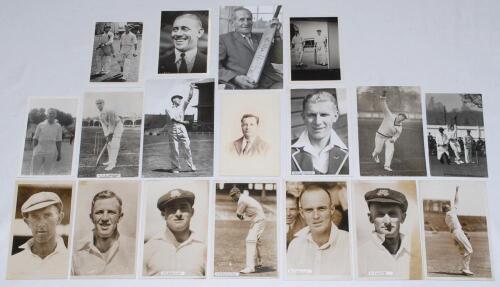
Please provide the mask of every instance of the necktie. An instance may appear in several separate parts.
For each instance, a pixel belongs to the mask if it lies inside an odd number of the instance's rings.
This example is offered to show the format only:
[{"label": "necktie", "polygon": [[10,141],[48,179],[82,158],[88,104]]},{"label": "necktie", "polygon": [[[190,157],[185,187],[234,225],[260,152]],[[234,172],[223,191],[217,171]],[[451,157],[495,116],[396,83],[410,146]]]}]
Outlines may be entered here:
[{"label": "necktie", "polygon": [[252,49],[253,50],[254,50],[252,38],[251,40],[250,36],[244,36],[244,38],[245,38]]},{"label": "necktie", "polygon": [[184,52],[180,54],[181,58],[180,66],[179,69],[179,73],[185,73],[189,72],[187,70],[187,64],[185,58],[185,54]]},{"label": "necktie", "polygon": [[243,150],[243,155],[246,155],[250,148],[250,143],[251,145],[250,141],[247,141],[245,146]]}]

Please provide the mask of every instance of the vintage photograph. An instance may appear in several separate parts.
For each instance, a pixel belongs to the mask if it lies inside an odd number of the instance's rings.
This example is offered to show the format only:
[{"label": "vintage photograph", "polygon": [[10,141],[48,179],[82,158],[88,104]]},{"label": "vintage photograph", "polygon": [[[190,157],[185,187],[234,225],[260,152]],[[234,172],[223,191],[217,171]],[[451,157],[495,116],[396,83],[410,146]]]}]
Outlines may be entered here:
[{"label": "vintage photograph", "polygon": [[78,98],[30,98],[26,132],[22,162],[21,175],[31,176],[46,175],[71,175],[77,112],[78,110]]},{"label": "vintage photograph", "polygon": [[352,196],[354,202],[353,207],[355,213],[357,266],[357,278],[364,279],[393,280],[422,280],[422,265],[420,232],[416,185],[416,181],[354,181]]},{"label": "vintage photograph", "polygon": [[76,212],[75,228],[73,232],[73,246],[71,276],[76,277],[135,278],[136,262],[136,253],[139,203],[140,199],[140,182],[132,180],[111,181],[99,180],[79,182]]},{"label": "vintage photograph", "polygon": [[6,278],[18,280],[35,279],[63,279],[68,277],[69,267],[69,235],[71,231],[71,220],[70,216],[72,211],[73,182],[69,181],[18,181],[16,185],[16,192],[11,227],[11,243],[8,257]]},{"label": "vintage photograph", "polygon": [[290,29],[291,81],[326,80],[341,80],[340,65],[339,46],[338,17],[308,17],[306,18],[290,18]]},{"label": "vintage photograph", "polygon": [[226,183],[218,182],[216,186],[216,192],[214,242],[214,276],[219,277],[236,277],[240,276],[253,277],[278,277],[277,264],[277,248],[276,241],[277,231],[276,218],[277,212],[276,205],[277,183]]},{"label": "vintage photograph", "polygon": [[347,112],[349,109],[347,97],[345,89],[329,88],[331,89],[301,89],[291,90],[291,175],[349,175],[348,127],[348,119]]},{"label": "vintage photograph", "polygon": [[283,89],[283,44],[282,13],[281,4],[273,6],[225,6],[220,8],[219,21],[219,89]]},{"label": "vintage photograph", "polygon": [[208,48],[209,44],[209,10],[200,10],[198,11],[161,11],[161,18],[158,69],[158,74],[201,73],[208,73],[207,67],[208,63],[207,58],[209,54]]},{"label": "vintage photograph", "polygon": [[141,128],[142,129],[143,96],[141,92],[107,92],[103,93],[85,93],[83,110],[81,134],[78,177],[137,177],[139,169]]},{"label": "vintage photograph", "polygon": [[357,87],[358,136],[359,148],[360,174],[364,176],[427,176],[425,158],[420,89],[419,87],[390,86],[380,87]]},{"label": "vintage photograph", "polygon": [[142,177],[186,177],[213,176],[214,138],[214,79],[183,80],[177,79],[175,80],[153,80],[146,83],[144,131],[142,170]]},{"label": "vintage photograph", "polygon": [[419,186],[423,207],[425,235],[425,242],[427,269],[427,278],[441,278],[449,280],[466,279],[491,279],[492,275],[489,242],[487,222],[487,192],[485,183],[476,181],[420,181]]},{"label": "vintage photograph", "polygon": [[427,138],[430,172],[432,176],[488,177],[488,172],[486,150],[485,131],[483,117],[483,103],[481,94],[426,94]]},{"label": "vintage photograph", "polygon": [[144,204],[146,212],[144,230],[142,276],[149,277],[171,277],[194,278],[204,278],[206,274],[209,205],[209,182],[198,180],[161,180],[156,181],[145,181],[143,187],[146,198]]},{"label": "vintage photograph", "polygon": [[340,279],[348,280],[352,278],[351,267],[351,247],[349,230],[347,182],[286,182],[286,240],[287,276],[291,279]]},{"label": "vintage photograph", "polygon": [[142,42],[143,26],[143,22],[96,22],[94,35],[94,39],[90,77],[90,82],[138,82],[140,78],[140,73]]}]

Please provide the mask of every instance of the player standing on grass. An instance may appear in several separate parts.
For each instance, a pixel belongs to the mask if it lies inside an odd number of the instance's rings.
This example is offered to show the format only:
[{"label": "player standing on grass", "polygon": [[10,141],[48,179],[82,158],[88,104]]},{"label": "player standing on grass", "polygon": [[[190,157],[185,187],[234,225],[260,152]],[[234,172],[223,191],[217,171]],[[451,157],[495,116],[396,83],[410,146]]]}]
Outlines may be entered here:
[{"label": "player standing on grass", "polygon": [[131,62],[133,58],[137,56],[137,49],[138,43],[136,35],[130,31],[134,27],[130,25],[125,25],[125,32],[121,35],[120,42],[120,49],[119,53],[121,56],[120,62],[121,71],[123,74],[122,79],[126,81],[130,80],[131,66]]},{"label": "player standing on grass", "polygon": [[32,158],[32,166],[31,175],[46,175],[53,174],[53,169],[56,161],[61,161],[62,128],[56,119],[57,111],[51,107],[47,112],[47,119],[37,125],[33,138],[33,144],[34,146]]},{"label": "player standing on grass", "polygon": [[473,251],[472,246],[469,240],[469,236],[463,231],[462,226],[458,218],[457,212],[458,200],[458,194],[459,188],[457,185],[456,189],[453,206],[451,207],[447,204],[442,207],[442,209],[445,214],[445,222],[450,230],[452,238],[454,242],[462,256],[462,264],[463,268],[461,270],[462,274],[468,276],[473,276],[474,274],[470,269],[470,264],[471,258]]},{"label": "player standing on grass", "polygon": [[460,145],[458,141],[457,126],[456,121],[457,123],[457,119],[455,116],[454,123],[455,124],[449,124],[446,132],[449,140],[449,145],[453,151],[455,155],[455,163],[458,165],[464,163],[460,158],[460,154],[461,150]]},{"label": "player standing on grass", "polygon": [[96,102],[97,109],[99,110],[99,118],[103,131],[105,137],[108,154],[108,162],[102,163],[107,166],[104,170],[109,171],[115,168],[118,154],[120,147],[121,139],[123,131],[123,124],[121,119],[114,111],[110,110],[104,110],[104,99],[97,99]]}]

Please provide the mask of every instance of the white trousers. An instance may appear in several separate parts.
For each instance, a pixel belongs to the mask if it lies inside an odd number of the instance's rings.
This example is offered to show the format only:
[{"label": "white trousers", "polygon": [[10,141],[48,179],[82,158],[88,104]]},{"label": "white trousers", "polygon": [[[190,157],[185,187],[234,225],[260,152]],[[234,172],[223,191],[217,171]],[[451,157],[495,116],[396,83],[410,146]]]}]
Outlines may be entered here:
[{"label": "white trousers", "polygon": [[452,234],[452,237],[455,241],[458,246],[461,253],[463,257],[462,260],[462,265],[464,270],[470,270],[470,266],[471,256],[473,252],[472,246],[469,240],[462,229],[455,229]]},{"label": "white trousers", "polygon": [[393,157],[394,151],[394,144],[395,143],[391,142],[391,138],[385,137],[381,135],[378,133],[376,133],[375,138],[375,147],[373,152],[372,155],[373,156],[379,155],[384,147],[385,145],[385,161],[384,166],[390,168]]},{"label": "white trousers", "polygon": [[114,130],[112,140],[108,143],[107,147],[109,166],[115,166],[117,161],[117,157],[119,152],[122,134],[123,132],[123,125],[120,121],[120,123],[118,123]]},{"label": "white trousers", "polygon": [[261,240],[260,240],[263,232],[265,228],[265,220],[259,220],[252,223],[246,238],[246,267],[253,269],[255,269],[255,266],[261,264],[261,253],[260,255]]},{"label": "white trousers", "polygon": [[56,152],[40,153],[38,153],[34,152],[32,158],[31,174],[34,175],[48,175],[52,174],[54,166],[56,162],[57,156],[57,150]]},{"label": "white trousers", "polygon": [[174,124],[168,128],[169,141],[170,153],[170,160],[172,169],[176,170],[180,169],[180,159],[181,153],[185,155],[185,160],[189,168],[195,169],[192,157],[190,146],[190,140],[186,129],[184,125],[180,124]]},{"label": "white trousers", "polygon": [[470,163],[472,160],[472,149],[470,148],[465,147],[464,149],[465,149],[464,153],[465,157],[465,161],[466,163]]},{"label": "white trousers", "polygon": [[104,55],[98,55],[97,59],[98,61],[98,66],[97,64],[98,70],[97,72],[109,72],[109,71],[111,64],[111,56],[107,56],[103,54]]}]

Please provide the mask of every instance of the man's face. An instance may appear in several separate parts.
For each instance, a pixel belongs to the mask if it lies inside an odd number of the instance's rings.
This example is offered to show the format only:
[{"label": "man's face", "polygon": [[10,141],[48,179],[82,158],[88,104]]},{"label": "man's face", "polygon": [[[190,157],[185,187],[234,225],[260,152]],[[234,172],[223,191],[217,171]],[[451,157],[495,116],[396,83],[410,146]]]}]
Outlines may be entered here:
[{"label": "man's face", "polygon": [[61,221],[64,215],[55,205],[51,205],[44,208],[30,212],[26,216],[24,219],[25,222],[31,230],[33,237],[35,242],[40,244],[47,243],[55,237],[56,233],[56,227]]},{"label": "man's face", "polygon": [[125,26],[125,33],[127,33],[128,34],[130,30],[129,26]]},{"label": "man's face", "polygon": [[235,12],[233,20],[233,25],[235,29],[235,33],[236,32],[243,34],[248,34],[252,32],[252,28],[253,24],[252,14],[245,10],[239,10]]},{"label": "man's face", "polygon": [[99,111],[102,111],[104,106],[104,102],[97,102],[96,105]]},{"label": "man's face", "polygon": [[330,136],[334,124],[338,118],[338,112],[333,102],[327,101],[321,101],[319,102],[307,102],[304,109],[303,114],[303,119],[307,129],[308,133],[310,139],[319,140]]},{"label": "man's face", "polygon": [[51,110],[48,111],[48,121],[49,123],[53,123],[55,120],[57,115],[56,111],[51,109]]},{"label": "man's face", "polygon": [[400,114],[398,114],[396,118],[396,124],[400,124],[407,119],[406,118],[406,117]]},{"label": "man's face", "polygon": [[93,210],[90,216],[93,223],[95,227],[96,236],[102,238],[108,238],[112,236],[115,232],[117,230],[118,224],[121,219],[123,215],[119,201],[114,197],[110,198],[100,199],[95,202]]},{"label": "man's face", "polygon": [[239,200],[240,194],[241,193],[237,193],[233,195],[232,194],[231,199],[235,202],[237,202]]},{"label": "man's face", "polygon": [[400,224],[404,222],[406,215],[398,204],[390,203],[370,203],[369,214],[368,214],[370,222],[374,224],[375,230],[377,233],[386,235],[385,237],[391,238],[399,236],[400,230]]},{"label": "man's face", "polygon": [[330,199],[324,190],[317,188],[318,189],[309,190],[305,191],[301,198],[301,208],[300,213],[304,219],[307,225],[313,233],[326,234],[324,233],[330,232],[331,222],[331,218],[333,213],[333,209],[331,205]]},{"label": "man's face", "polygon": [[257,120],[256,118],[252,117],[248,117],[243,119],[241,124],[242,132],[244,136],[246,139],[251,138],[256,136],[258,127]]},{"label": "man's face", "polygon": [[296,200],[292,198],[288,198],[287,196],[286,201],[286,224],[293,224],[295,221],[298,215],[299,211],[298,209]]},{"label": "man's face", "polygon": [[110,31],[110,27],[106,26],[104,29],[104,32],[107,33]]},{"label": "man's face", "polygon": [[164,216],[168,227],[173,233],[185,231],[189,229],[191,219],[194,213],[194,209],[192,207],[190,203],[187,199],[179,199],[167,204],[164,210]]},{"label": "man's face", "polygon": [[180,16],[175,19],[171,33],[171,35],[174,41],[174,45],[177,50],[184,52],[197,48],[198,39],[203,35],[204,31],[199,22],[191,17],[184,16]]},{"label": "man's face", "polygon": [[177,97],[173,98],[172,97],[172,102],[175,106],[179,106],[181,102],[181,98]]},{"label": "man's face", "polygon": [[318,35],[321,35],[321,31],[319,29],[317,32]]}]

